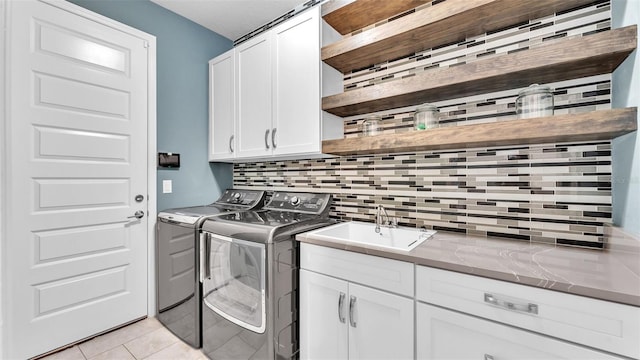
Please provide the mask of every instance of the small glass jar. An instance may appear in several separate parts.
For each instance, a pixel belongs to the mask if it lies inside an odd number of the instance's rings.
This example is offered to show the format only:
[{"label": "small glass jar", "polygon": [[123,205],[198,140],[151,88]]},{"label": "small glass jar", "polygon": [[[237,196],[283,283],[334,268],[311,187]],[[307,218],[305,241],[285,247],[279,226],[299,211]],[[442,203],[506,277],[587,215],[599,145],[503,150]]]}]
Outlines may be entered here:
[{"label": "small glass jar", "polygon": [[439,127],[439,112],[436,106],[431,104],[423,104],[418,107],[415,112],[414,117],[414,130],[422,130],[431,129]]},{"label": "small glass jar", "polygon": [[554,101],[554,97],[550,87],[533,84],[528,87],[520,91],[516,100],[516,112],[519,118],[530,118],[550,116],[553,115]]},{"label": "small glass jar", "polygon": [[369,136],[378,135],[381,131],[380,127],[381,125],[381,117],[376,115],[372,115],[365,118],[362,124],[362,132],[364,136]]}]

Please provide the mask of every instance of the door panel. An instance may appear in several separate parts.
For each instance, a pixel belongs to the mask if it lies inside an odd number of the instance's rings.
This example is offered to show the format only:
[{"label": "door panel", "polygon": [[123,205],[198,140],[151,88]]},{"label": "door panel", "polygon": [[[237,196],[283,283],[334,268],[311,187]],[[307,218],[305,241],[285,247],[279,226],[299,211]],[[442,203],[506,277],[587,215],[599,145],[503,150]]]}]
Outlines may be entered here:
[{"label": "door panel", "polygon": [[[42,316],[50,313],[79,306],[84,303],[92,301],[97,301],[110,295],[116,295],[126,291],[126,267],[119,267],[114,269],[105,270],[59,280],[50,281],[35,285],[38,308],[36,312],[36,317]],[[100,286],[95,286],[95,284],[100,284]]]},{"label": "door panel", "polygon": [[35,91],[34,102],[39,106],[90,114],[97,114],[120,118],[124,119],[128,118],[128,114],[130,98],[128,93],[124,92],[84,83],[78,80],[69,80],[49,75],[35,74]]},{"label": "door panel", "polygon": [[417,303],[417,359],[425,360],[462,359],[567,359],[608,359],[613,360],[622,358],[575,344],[548,337],[480,318],[422,303]]},{"label": "door panel", "polygon": [[90,160],[95,161],[128,162],[130,150],[130,137],[116,134],[108,134],[101,132],[80,131],[76,130],[34,126],[34,143],[36,146],[34,157],[43,160],[52,160],[83,161]]},{"label": "door panel", "polygon": [[270,155],[272,151],[271,137],[272,117],[272,95],[271,56],[270,39],[266,33],[239,45],[236,49],[238,118],[238,144],[237,157],[244,157]]},{"label": "door panel", "polygon": [[350,299],[354,299],[352,314],[355,326],[349,326],[349,359],[414,359],[414,336],[413,332],[414,316],[414,300],[378,290],[350,283],[349,288]]},{"label": "door panel", "polygon": [[45,231],[34,231],[34,247],[36,254],[35,264],[41,264],[52,261],[93,253],[97,253],[125,248],[126,229],[118,224],[106,224],[97,226],[84,226],[68,229]]},{"label": "door panel", "polygon": [[157,283],[158,289],[158,310],[163,311],[181,302],[194,295],[195,291],[195,236],[193,228],[182,227],[162,222],[158,222],[157,241],[158,265],[158,279]]},{"label": "door panel", "polygon": [[29,358],[145,316],[147,312],[147,218],[127,218],[139,210],[147,211],[147,204],[133,201],[137,194],[147,195],[147,51],[144,40],[62,9],[71,7],[26,0],[9,2],[9,69],[8,164],[10,171],[7,177],[8,194],[6,208],[10,210],[7,223],[7,233],[6,294],[7,315],[6,352],[9,358]]},{"label": "door panel", "polygon": [[[102,39],[92,38],[74,30],[38,20],[34,19],[36,29],[34,36],[37,51],[43,52],[47,52],[82,62],[86,65],[91,65],[100,68],[105,68],[111,71],[127,74],[128,66],[130,59],[128,51],[115,43],[109,43]],[[81,48],[86,50],[80,52],[77,50]]]},{"label": "door panel", "polygon": [[300,269],[300,357],[305,360],[326,359],[336,360],[349,358],[348,329],[348,283],[344,281],[302,269]]},{"label": "door panel", "polygon": [[209,78],[210,88],[210,120],[209,124],[210,148],[209,160],[225,159],[232,159],[236,150],[235,127],[235,57],[234,59],[235,50],[233,49],[213,59],[209,63],[210,79]]},{"label": "door panel", "polygon": [[320,129],[320,58],[319,9],[312,9],[278,26],[273,30],[274,72],[274,123],[273,127],[277,129],[275,137],[276,143],[273,154],[288,154],[320,151],[321,136]]}]

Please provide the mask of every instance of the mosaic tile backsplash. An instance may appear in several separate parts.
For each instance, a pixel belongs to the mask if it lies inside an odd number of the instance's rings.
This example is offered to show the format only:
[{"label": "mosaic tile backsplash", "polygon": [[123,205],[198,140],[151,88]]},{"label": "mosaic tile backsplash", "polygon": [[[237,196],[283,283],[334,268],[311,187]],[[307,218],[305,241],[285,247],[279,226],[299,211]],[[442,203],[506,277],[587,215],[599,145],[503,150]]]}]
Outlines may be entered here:
[{"label": "mosaic tile backsplash", "polygon": [[[603,249],[604,224],[611,224],[611,142],[598,142],[532,145],[394,154],[353,156],[313,160],[243,163],[234,165],[234,187],[279,190],[325,192],[335,195],[330,217],[342,220],[373,221],[377,204],[383,204],[391,216],[399,218],[401,225],[528,241]],[[345,74],[344,91],[401,78],[436,67],[452,66],[507,52],[520,51],[560,37],[583,36],[610,28],[610,1],[596,1],[590,5],[472,38],[456,44],[449,44],[402,59]],[[515,101],[519,88],[505,91],[432,103],[440,110],[440,126],[454,126],[486,122],[515,120]],[[554,114],[576,113],[611,108],[611,74],[547,84],[554,92]],[[412,131],[414,106],[375,113],[382,116],[383,134]],[[362,137],[361,123],[369,114],[345,118],[345,137]],[[424,6],[436,6],[437,1]]]}]

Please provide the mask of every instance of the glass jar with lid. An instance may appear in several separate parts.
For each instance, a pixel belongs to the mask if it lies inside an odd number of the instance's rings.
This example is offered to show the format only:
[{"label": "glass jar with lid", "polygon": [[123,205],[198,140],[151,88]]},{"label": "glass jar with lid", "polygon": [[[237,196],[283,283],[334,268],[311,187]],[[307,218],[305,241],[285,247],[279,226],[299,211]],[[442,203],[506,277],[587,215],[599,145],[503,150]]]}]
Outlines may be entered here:
[{"label": "glass jar with lid", "polygon": [[550,87],[533,84],[528,87],[520,91],[516,100],[516,112],[519,118],[531,118],[549,116],[553,115],[554,101],[553,94]]},{"label": "glass jar with lid", "polygon": [[439,113],[438,109],[435,105],[429,104],[421,104],[416,110],[414,116],[414,130],[422,130],[431,129],[439,127]]},{"label": "glass jar with lid", "polygon": [[381,131],[381,117],[377,115],[366,116],[362,124],[362,132],[364,136],[369,136],[378,135]]}]

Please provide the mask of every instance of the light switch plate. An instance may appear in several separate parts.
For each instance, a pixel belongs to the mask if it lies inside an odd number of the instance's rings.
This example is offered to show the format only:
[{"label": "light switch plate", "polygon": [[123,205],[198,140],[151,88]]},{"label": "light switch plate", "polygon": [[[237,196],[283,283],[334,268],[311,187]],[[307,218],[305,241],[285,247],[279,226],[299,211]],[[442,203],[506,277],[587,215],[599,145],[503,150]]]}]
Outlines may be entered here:
[{"label": "light switch plate", "polygon": [[163,193],[172,193],[172,180],[163,180],[162,183]]}]

